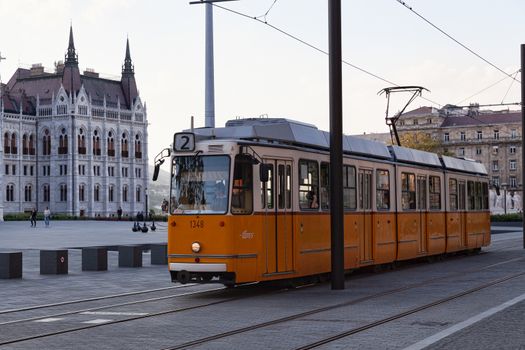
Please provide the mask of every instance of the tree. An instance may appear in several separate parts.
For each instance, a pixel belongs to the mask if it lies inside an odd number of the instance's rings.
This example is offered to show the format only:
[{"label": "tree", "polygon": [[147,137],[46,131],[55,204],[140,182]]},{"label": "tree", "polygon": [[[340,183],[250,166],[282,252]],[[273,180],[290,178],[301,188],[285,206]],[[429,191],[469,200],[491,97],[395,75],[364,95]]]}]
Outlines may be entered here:
[{"label": "tree", "polygon": [[401,134],[400,137],[401,146],[428,152],[436,153],[440,155],[454,156],[448,150],[445,153],[442,142],[428,133],[425,133],[421,131],[406,131]]}]

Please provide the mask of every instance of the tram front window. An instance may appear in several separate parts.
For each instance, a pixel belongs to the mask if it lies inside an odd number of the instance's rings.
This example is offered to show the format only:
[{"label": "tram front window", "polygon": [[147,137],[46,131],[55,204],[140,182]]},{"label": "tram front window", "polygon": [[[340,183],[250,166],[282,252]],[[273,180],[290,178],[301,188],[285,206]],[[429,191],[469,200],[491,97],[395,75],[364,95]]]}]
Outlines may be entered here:
[{"label": "tram front window", "polygon": [[222,214],[226,213],[228,205],[229,174],[230,164],[230,158],[227,156],[193,156],[187,156],[175,157],[173,162],[172,171],[171,197],[170,210],[171,214]]}]

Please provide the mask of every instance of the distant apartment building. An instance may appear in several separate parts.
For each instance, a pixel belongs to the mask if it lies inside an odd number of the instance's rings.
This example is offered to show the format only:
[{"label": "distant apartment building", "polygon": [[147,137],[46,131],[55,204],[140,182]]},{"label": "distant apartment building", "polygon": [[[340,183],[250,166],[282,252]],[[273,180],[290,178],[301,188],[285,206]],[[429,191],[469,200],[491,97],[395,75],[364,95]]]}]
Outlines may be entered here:
[{"label": "distant apartment building", "polygon": [[522,152],[521,145],[522,136],[521,123],[521,111],[482,111],[475,104],[469,108],[460,108],[448,105],[441,109],[429,107],[422,107],[404,114],[399,119],[397,125],[400,134],[413,131],[428,133],[434,138],[440,141],[444,152],[451,153],[458,157],[473,159],[484,164],[488,171],[492,184],[512,190],[521,190],[521,181],[522,171],[521,156]]},{"label": "distant apartment building", "polygon": [[54,72],[46,72],[40,64],[33,65],[30,69],[18,68],[8,82],[0,87],[0,221],[5,213],[27,212],[35,208],[41,212],[48,206],[52,213],[61,213],[78,216],[114,216],[120,207],[125,214],[132,214],[146,209],[146,189],[148,182],[147,151],[147,113],[138,93],[128,41],[120,80],[102,78],[93,70],[80,71],[72,33],[70,28],[69,43],[64,62],[57,63]]}]

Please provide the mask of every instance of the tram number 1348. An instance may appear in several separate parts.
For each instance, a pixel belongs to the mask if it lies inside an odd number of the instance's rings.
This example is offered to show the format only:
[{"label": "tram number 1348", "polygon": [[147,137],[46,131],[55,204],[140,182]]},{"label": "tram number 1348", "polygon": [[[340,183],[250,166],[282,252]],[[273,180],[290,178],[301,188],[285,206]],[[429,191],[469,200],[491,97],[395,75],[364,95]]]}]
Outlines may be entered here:
[{"label": "tram number 1348", "polygon": [[204,228],[204,221],[202,220],[191,220],[190,222],[190,226],[192,229],[199,228],[201,229]]}]

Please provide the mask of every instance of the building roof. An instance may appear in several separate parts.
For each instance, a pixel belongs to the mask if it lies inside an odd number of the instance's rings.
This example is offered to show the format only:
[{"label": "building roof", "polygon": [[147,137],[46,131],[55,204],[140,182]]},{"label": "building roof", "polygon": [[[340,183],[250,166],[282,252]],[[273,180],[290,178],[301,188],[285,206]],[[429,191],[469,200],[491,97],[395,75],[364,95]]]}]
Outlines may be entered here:
[{"label": "building roof", "polygon": [[400,118],[405,118],[417,116],[428,115],[432,115],[433,113],[437,113],[437,110],[433,107],[432,107],[423,106],[416,109],[407,112],[402,114]]},{"label": "building roof", "polygon": [[2,86],[2,99],[5,111],[19,113],[22,105],[24,114],[36,115],[36,103],[37,95],[41,102],[45,100],[50,101],[44,104],[50,104],[52,97],[56,94],[62,85],[68,93],[77,93],[82,85],[90,97],[101,104],[105,97],[108,106],[116,107],[118,101],[129,110],[138,96],[129,47],[129,41],[126,42],[125,70],[123,70],[121,80],[112,80],[98,77],[96,73],[83,75],[79,73],[77,56],[75,51],[72,28],[70,28],[68,50],[65,58],[67,62],[61,67],[57,67],[55,73],[48,73],[43,71],[43,67],[37,66],[41,70],[18,68],[7,84]]},{"label": "building roof", "polygon": [[513,111],[505,112],[483,113],[471,115],[459,116],[454,116],[446,117],[442,123],[441,127],[474,126],[493,125],[501,124],[516,123],[521,123],[521,112]]}]

